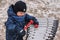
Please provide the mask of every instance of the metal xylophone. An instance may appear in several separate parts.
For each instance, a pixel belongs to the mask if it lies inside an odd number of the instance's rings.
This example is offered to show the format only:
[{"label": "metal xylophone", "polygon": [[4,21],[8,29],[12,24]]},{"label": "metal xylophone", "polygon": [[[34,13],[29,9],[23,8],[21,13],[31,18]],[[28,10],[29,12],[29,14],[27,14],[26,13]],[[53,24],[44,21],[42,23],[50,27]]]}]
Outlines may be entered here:
[{"label": "metal xylophone", "polygon": [[29,28],[28,27],[27,36],[28,34],[27,40],[53,40],[56,34],[56,33],[58,26],[58,20],[57,19],[47,18],[37,18],[39,22],[39,27],[38,28],[34,28],[33,24],[32,26],[31,24]]}]

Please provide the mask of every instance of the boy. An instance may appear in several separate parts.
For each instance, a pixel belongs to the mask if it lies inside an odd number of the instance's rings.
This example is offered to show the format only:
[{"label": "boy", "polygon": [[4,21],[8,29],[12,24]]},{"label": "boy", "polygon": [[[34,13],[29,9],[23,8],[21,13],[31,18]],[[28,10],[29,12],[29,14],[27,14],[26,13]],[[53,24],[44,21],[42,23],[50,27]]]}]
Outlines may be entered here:
[{"label": "boy", "polygon": [[[33,20],[34,23],[33,23],[36,29],[37,27],[38,29],[38,24],[39,24],[36,18],[25,13],[27,9],[26,3],[22,2],[23,1],[19,1],[14,4],[16,5],[11,5],[8,10],[7,13],[8,11],[8,19],[6,23],[5,22],[6,28],[6,40],[23,40],[23,37],[25,34],[24,26],[27,25],[30,20]],[[21,32],[19,31],[24,30]],[[18,35],[18,36],[17,37],[17,35]]]}]

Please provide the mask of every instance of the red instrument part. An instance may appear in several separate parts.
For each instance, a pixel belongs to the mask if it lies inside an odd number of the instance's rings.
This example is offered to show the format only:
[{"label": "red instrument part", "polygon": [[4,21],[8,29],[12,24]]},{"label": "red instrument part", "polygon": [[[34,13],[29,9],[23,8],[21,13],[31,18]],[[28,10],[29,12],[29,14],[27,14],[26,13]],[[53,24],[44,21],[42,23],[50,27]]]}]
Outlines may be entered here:
[{"label": "red instrument part", "polygon": [[29,20],[31,21],[24,27],[24,30],[27,30],[30,25],[34,23],[33,20]]}]

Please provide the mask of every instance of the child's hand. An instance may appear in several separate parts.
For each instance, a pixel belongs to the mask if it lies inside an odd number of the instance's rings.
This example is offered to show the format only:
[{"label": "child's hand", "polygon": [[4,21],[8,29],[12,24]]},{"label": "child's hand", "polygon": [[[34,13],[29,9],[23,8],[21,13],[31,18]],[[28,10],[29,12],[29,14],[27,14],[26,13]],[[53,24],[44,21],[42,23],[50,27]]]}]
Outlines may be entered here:
[{"label": "child's hand", "polygon": [[35,24],[34,27],[37,28],[38,28],[38,24]]},{"label": "child's hand", "polygon": [[26,34],[25,30],[22,29],[20,32],[20,35],[23,36]]}]

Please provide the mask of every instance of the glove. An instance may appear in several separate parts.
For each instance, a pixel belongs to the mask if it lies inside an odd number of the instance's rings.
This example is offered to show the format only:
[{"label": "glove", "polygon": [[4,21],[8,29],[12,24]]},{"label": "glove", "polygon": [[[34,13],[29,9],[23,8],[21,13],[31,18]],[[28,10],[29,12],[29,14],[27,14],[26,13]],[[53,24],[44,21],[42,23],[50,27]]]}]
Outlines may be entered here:
[{"label": "glove", "polygon": [[25,36],[26,33],[25,30],[21,29],[23,30],[20,30],[20,34],[18,35],[22,36]]},{"label": "glove", "polygon": [[35,24],[34,27],[37,28],[38,28],[38,24]]},{"label": "glove", "polygon": [[22,30],[24,29],[17,26],[15,29],[17,35],[22,36],[24,36],[26,34],[25,30]]}]

